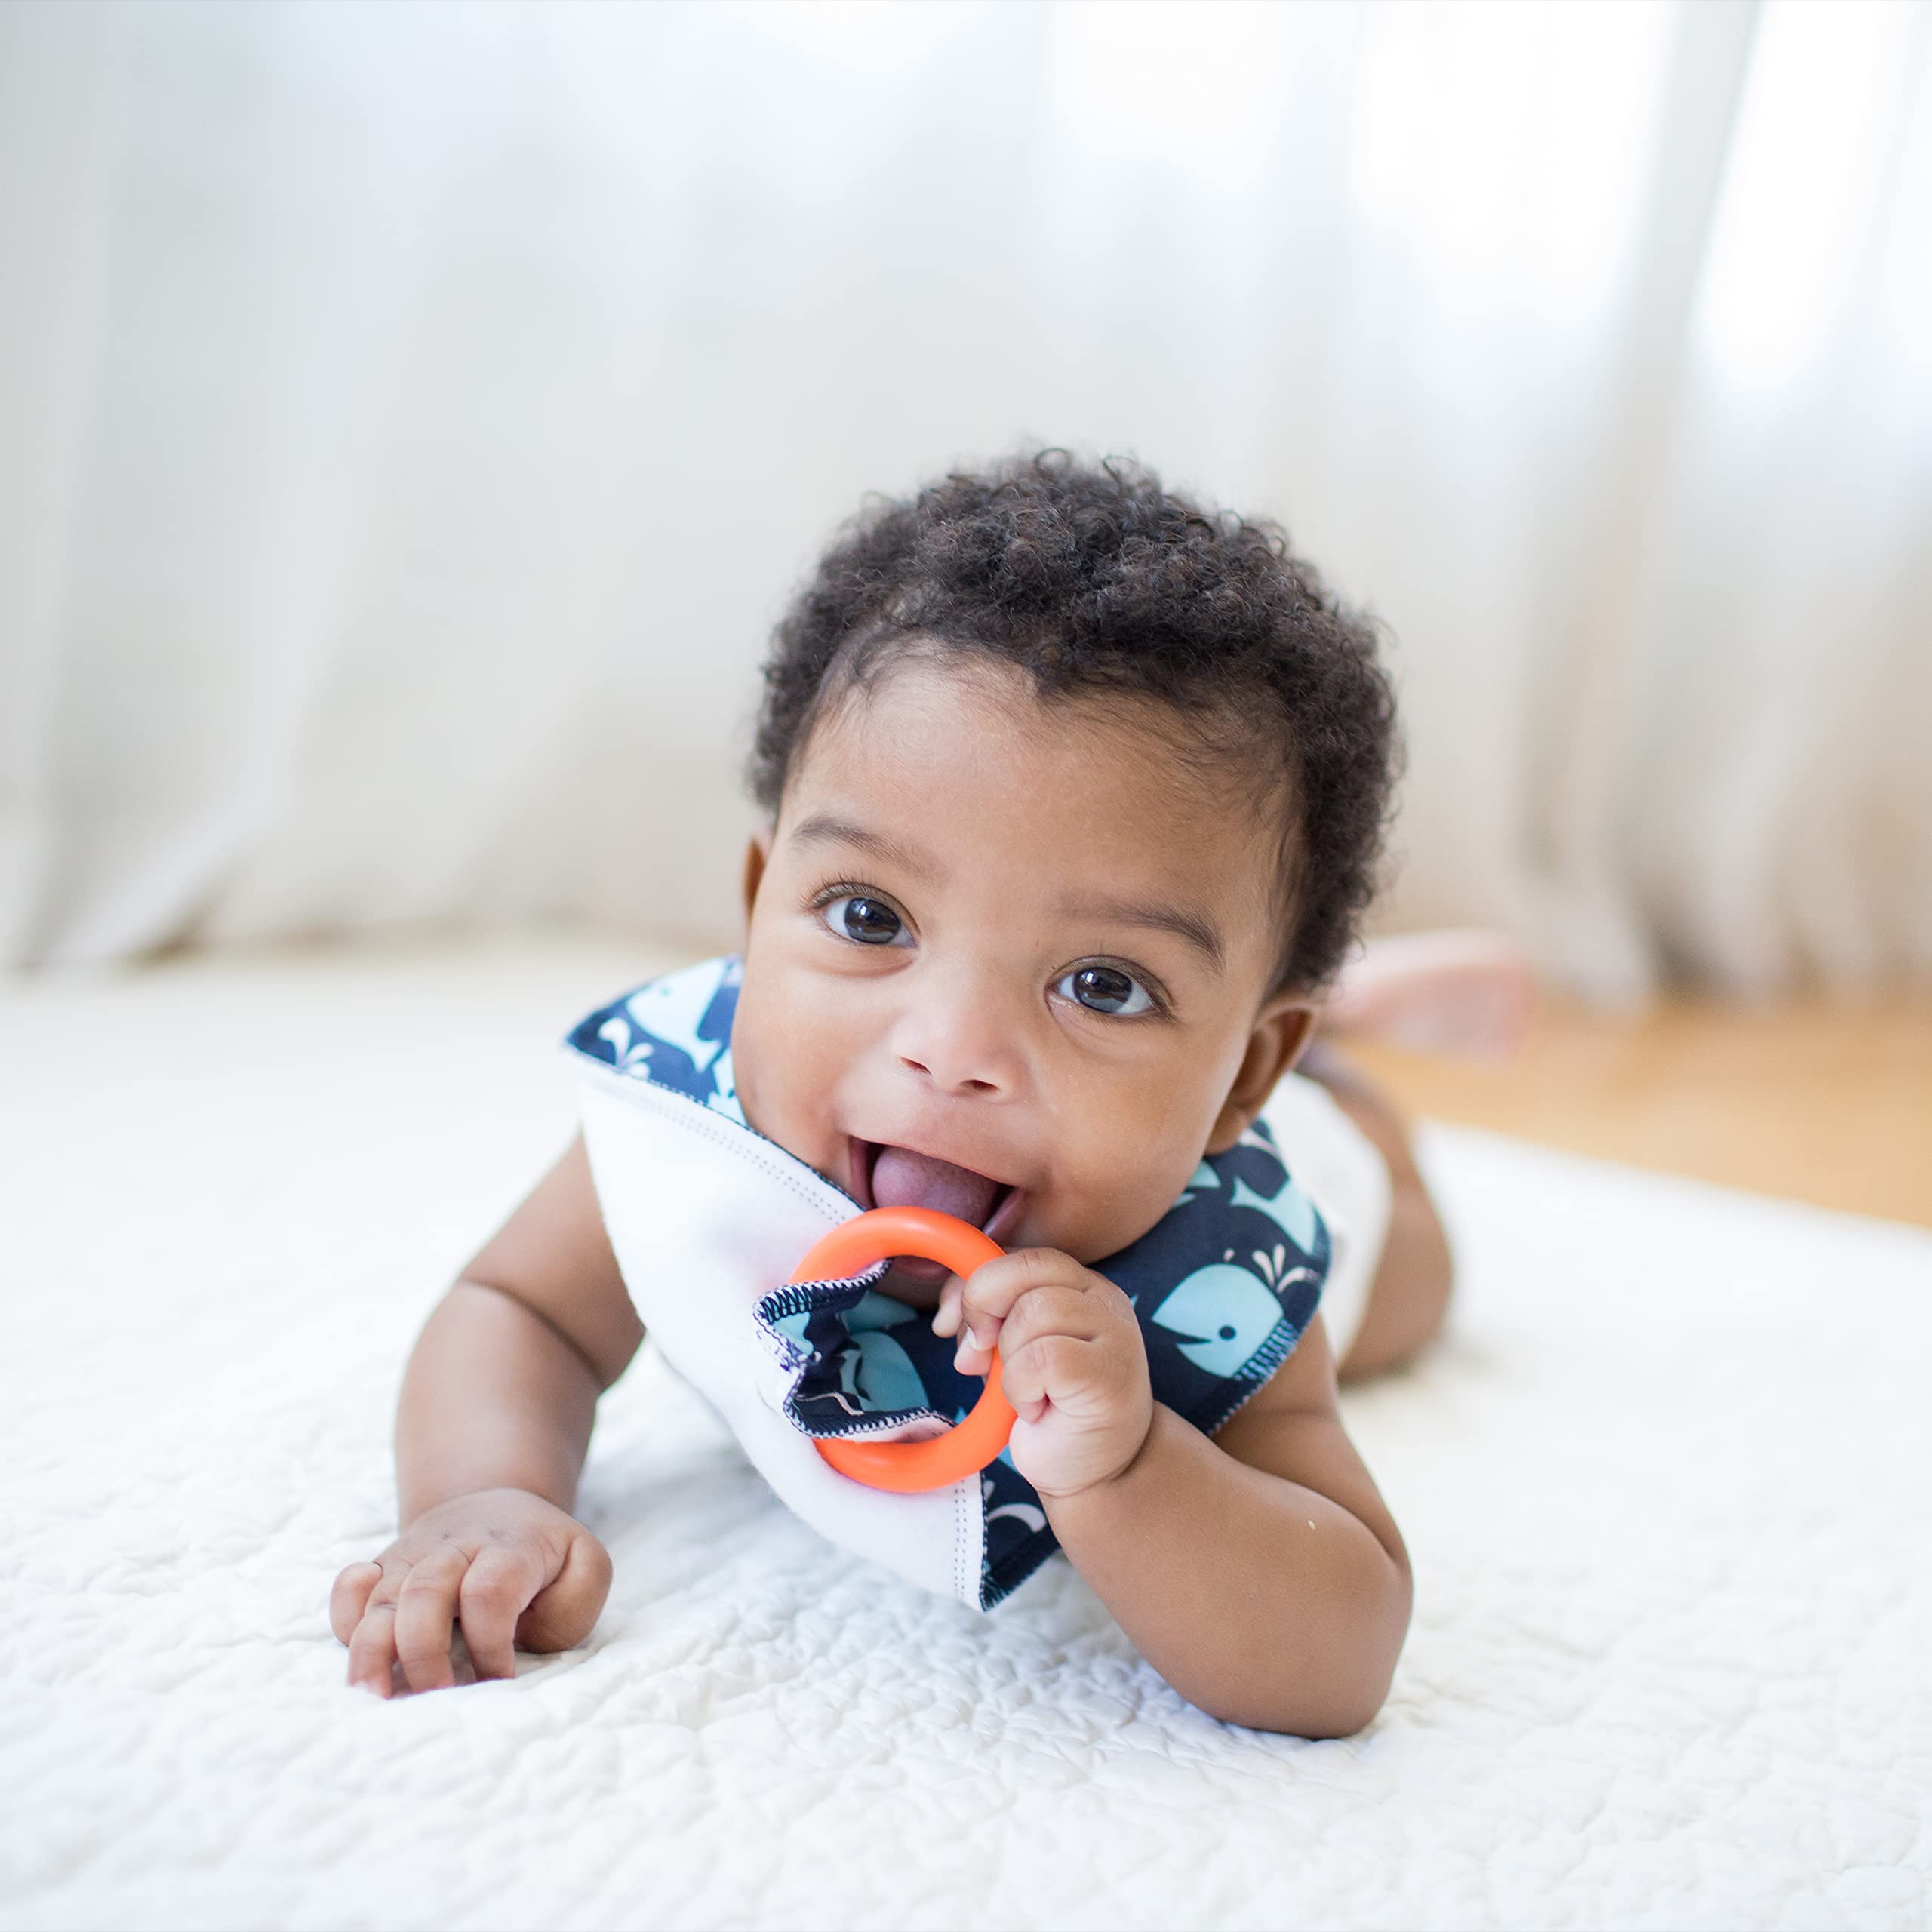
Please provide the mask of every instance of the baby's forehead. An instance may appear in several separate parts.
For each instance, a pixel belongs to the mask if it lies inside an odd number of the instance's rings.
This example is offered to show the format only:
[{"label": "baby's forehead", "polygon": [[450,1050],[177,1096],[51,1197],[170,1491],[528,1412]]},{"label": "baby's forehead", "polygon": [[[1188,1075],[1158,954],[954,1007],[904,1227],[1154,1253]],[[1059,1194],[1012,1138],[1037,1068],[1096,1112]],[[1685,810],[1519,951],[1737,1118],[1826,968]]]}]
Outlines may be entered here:
[{"label": "baby's forehead", "polygon": [[1278,819],[1287,766],[1272,736],[1232,700],[1218,706],[1204,698],[1185,705],[1140,689],[1089,685],[1044,688],[1029,672],[994,657],[915,651],[873,666],[863,678],[832,689],[811,747],[837,759],[873,758],[914,724],[930,724],[961,752],[1001,755],[1016,743],[1047,765],[1075,758],[1084,767],[1143,777],[1182,810],[1202,805],[1217,812],[1242,805],[1257,814]]},{"label": "baby's forehead", "polygon": [[[1282,746],[1260,719],[1203,700],[1184,706],[1142,690],[1090,685],[1046,688],[1027,670],[996,658],[915,648],[873,664],[860,676],[829,686],[798,762],[835,780],[891,771],[891,782],[916,786],[921,766],[981,768],[1016,806],[1035,796],[1044,809],[1069,804],[1062,778],[1075,777],[1096,808],[1112,811],[1112,836],[1184,847],[1190,840],[1213,848],[1237,828],[1241,838],[1278,848],[1293,815],[1293,786]],[[968,839],[975,829],[969,823],[952,829]]]}]

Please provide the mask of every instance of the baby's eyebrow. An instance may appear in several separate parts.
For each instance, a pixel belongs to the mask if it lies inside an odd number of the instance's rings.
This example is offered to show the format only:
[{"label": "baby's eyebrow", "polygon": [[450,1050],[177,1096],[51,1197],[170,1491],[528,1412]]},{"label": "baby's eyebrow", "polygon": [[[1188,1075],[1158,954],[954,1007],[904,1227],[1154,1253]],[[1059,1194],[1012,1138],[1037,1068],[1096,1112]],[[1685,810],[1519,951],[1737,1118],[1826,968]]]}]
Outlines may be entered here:
[{"label": "baby's eyebrow", "polygon": [[1196,949],[1217,976],[1225,973],[1225,951],[1219,931],[1211,918],[1189,909],[1161,903],[1089,898],[1077,901],[1063,901],[1060,909],[1064,915],[1078,918],[1094,918],[1171,932]]},{"label": "baby's eyebrow", "polygon": [[[1059,909],[1064,918],[1097,919],[1171,933],[1195,949],[1217,977],[1226,974],[1226,952],[1220,930],[1210,917],[1190,909],[1169,903],[1090,897],[1062,903]],[[945,870],[920,849],[826,811],[810,814],[792,827],[791,838],[796,844],[843,843],[929,878],[942,878]]]},{"label": "baby's eyebrow", "polygon": [[863,850],[880,859],[929,877],[943,876],[943,870],[918,848],[869,829],[831,813],[820,811],[809,815],[794,826],[790,836],[795,844],[843,843]]}]

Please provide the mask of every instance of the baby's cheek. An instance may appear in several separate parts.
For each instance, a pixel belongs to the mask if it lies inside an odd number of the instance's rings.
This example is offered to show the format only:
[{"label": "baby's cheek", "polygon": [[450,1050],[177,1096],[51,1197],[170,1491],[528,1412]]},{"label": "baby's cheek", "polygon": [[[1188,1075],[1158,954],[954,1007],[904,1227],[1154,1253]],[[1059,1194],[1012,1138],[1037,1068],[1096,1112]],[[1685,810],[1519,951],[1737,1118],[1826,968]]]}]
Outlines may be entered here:
[{"label": "baby's cheek", "polygon": [[1093,1172],[1076,1192],[1070,1189],[1065,1214],[1054,1217],[1064,1230],[1065,1238],[1045,1238],[1039,1244],[1057,1247],[1085,1266],[1118,1253],[1150,1230],[1171,1207],[1179,1188],[1168,1189],[1159,1172],[1137,1164],[1129,1167],[1117,1158]]},{"label": "baby's cheek", "polygon": [[758,1133],[811,1164],[817,1165],[823,1151],[804,1144],[805,1122],[796,1118],[789,1097],[794,1089],[783,1063],[777,1063],[770,1044],[771,1035],[755,1013],[748,1020],[742,1004],[734,1026],[731,1046],[733,1072],[737,1098],[747,1123]]},{"label": "baby's cheek", "polygon": [[779,1127],[789,1125],[786,1099],[793,1086],[786,1062],[787,1032],[781,1007],[775,1007],[764,984],[749,973],[741,989],[732,1030],[731,1053],[736,1091],[748,1119],[758,1131],[784,1143]]},{"label": "baby's cheek", "polygon": [[761,1070],[761,1061],[755,1031],[746,1027],[741,1012],[734,1027],[731,1046],[733,1081],[736,1098],[749,1125],[768,1138],[780,1139],[768,1124]]},{"label": "baby's cheek", "polygon": [[732,1066],[737,1098],[747,1123],[758,1132],[842,1186],[846,1180],[840,1163],[843,1140],[831,1124],[831,1099],[836,1086],[830,1070],[815,1063],[826,1055],[808,1027],[787,1022],[782,1011],[768,1009],[761,1001],[749,1007],[742,995],[731,1036]]}]

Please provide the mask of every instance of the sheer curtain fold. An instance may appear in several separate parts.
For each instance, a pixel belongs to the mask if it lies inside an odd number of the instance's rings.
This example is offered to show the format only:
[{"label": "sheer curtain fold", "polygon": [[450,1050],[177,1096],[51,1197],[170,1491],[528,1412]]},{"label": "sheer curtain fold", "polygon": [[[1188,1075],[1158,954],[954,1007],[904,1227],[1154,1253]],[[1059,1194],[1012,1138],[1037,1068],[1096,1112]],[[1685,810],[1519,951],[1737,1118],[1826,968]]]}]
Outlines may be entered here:
[{"label": "sheer curtain fold", "polygon": [[1492,920],[1518,931],[1561,980],[1604,998],[1638,997],[1666,973],[1743,991],[1932,980],[1932,10],[1914,0],[1150,7],[699,5],[62,4],[20,0],[0,11],[0,959],[65,964],[312,931],[573,912],[728,937],[747,810],[736,789],[764,636],[793,578],[859,497],[1030,436],[1138,454],[1219,500],[1270,515],[1389,629],[1413,747],[1388,921]]}]

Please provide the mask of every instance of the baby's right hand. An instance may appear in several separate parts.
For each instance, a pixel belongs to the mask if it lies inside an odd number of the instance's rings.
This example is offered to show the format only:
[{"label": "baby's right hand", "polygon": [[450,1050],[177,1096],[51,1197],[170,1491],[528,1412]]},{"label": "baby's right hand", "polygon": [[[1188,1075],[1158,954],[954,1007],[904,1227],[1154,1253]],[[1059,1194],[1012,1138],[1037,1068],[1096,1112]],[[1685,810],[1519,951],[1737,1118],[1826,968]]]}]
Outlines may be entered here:
[{"label": "baby's right hand", "polygon": [[410,1690],[420,1691],[453,1685],[453,1626],[459,1622],[478,1679],[514,1678],[515,1647],[543,1653],[571,1648],[589,1635],[608,1595],[613,1570],[607,1551],[582,1524],[543,1498],[523,1490],[498,1488],[459,1496],[422,1513],[374,1561],[350,1564],[334,1580],[329,1607],[334,1633],[349,1647],[348,1681],[389,1697],[398,1661]]}]

